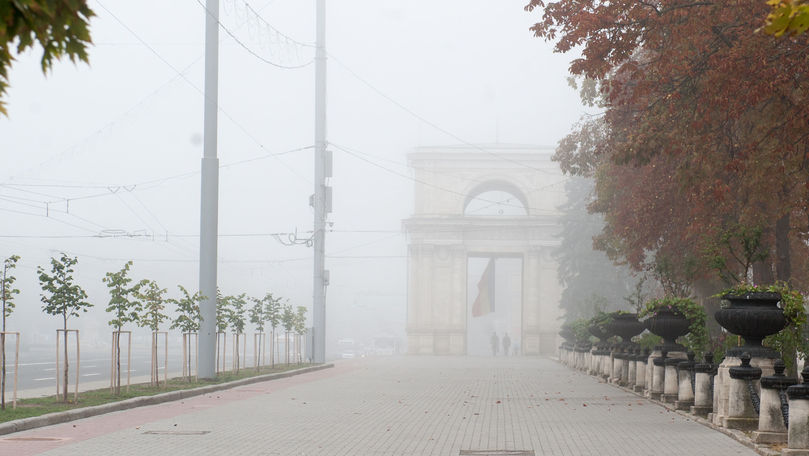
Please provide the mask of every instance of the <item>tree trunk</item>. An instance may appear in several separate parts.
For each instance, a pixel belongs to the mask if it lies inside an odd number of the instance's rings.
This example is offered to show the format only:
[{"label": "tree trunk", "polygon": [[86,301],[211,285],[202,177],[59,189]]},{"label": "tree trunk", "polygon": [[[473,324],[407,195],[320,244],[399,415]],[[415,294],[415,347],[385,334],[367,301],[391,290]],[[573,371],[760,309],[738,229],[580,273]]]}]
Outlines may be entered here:
[{"label": "tree trunk", "polygon": [[188,368],[187,372],[188,374],[188,381],[191,382],[191,359],[192,355],[191,351],[192,347],[191,340],[191,334],[189,331],[187,340],[188,354],[187,364]]},{"label": "tree trunk", "polygon": [[6,374],[6,368],[5,345],[5,334],[0,334],[0,348],[2,359],[2,372],[0,382],[0,409],[5,410],[5,396]]},{"label": "tree trunk", "polygon": [[240,346],[240,338],[238,334],[236,334],[236,343],[235,341],[236,349],[236,366],[235,373],[239,374],[241,358],[239,352]]},{"label": "tree trunk", "polygon": [[767,285],[772,284],[774,280],[771,261],[764,259],[766,260],[755,262],[753,265],[753,279],[754,283],[762,285]]},{"label": "tree trunk", "polygon": [[788,283],[791,278],[791,266],[789,234],[790,230],[790,214],[786,213],[776,221],[775,230],[776,269],[777,279]]},{"label": "tree trunk", "polygon": [[116,335],[115,342],[116,340],[116,373],[115,394],[120,396],[121,375],[120,366],[121,368],[120,357],[120,334],[121,336],[120,329]]},{"label": "tree trunk", "polygon": [[64,331],[64,364],[63,375],[64,377],[63,392],[64,403],[70,402],[68,400],[68,386],[69,374],[68,351],[68,334],[65,322]]}]

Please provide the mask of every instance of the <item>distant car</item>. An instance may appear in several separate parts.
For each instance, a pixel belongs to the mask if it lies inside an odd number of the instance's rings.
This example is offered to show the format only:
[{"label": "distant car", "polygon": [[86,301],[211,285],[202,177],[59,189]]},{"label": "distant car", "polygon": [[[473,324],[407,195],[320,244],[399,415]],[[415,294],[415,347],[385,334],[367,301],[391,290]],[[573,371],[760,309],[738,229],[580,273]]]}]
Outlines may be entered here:
[{"label": "distant car", "polygon": [[354,339],[348,338],[338,339],[337,343],[338,351],[342,359],[352,359],[356,357],[356,353],[355,348],[356,345]]},{"label": "distant car", "polygon": [[388,356],[393,355],[397,353],[397,340],[393,337],[389,337],[384,336],[380,337],[373,338],[372,354],[379,355]]}]

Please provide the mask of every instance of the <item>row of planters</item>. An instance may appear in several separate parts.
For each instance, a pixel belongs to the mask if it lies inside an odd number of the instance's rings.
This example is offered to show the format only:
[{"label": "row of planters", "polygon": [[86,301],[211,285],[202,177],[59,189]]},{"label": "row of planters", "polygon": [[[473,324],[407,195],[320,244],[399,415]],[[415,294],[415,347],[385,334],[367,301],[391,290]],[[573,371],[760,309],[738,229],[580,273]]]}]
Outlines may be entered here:
[{"label": "row of planters", "polygon": [[717,426],[753,432],[753,440],[762,444],[788,444],[783,454],[809,455],[809,364],[801,373],[802,379],[784,374],[788,367],[794,372],[799,357],[806,356],[797,349],[806,345],[804,333],[806,314],[802,295],[784,285],[767,286],[741,285],[720,293],[724,306],[713,316],[719,325],[738,342],[727,347],[716,362],[709,347],[704,309],[689,298],[668,298],[651,300],[639,314],[623,312],[601,313],[588,320],[580,320],[563,325],[560,334],[565,341],[560,348],[560,360],[565,364],[681,410],[705,417]]},{"label": "row of planters", "polygon": [[[135,281],[129,274],[133,263],[129,260],[120,271],[107,273],[102,280],[108,288],[110,298],[105,310],[111,317],[108,323],[112,328],[110,387],[111,393],[120,394],[122,385],[122,346],[127,350],[126,389],[130,386],[132,331],[126,329],[129,325],[151,331],[151,386],[166,387],[168,380],[168,330],[162,330],[167,322],[170,330],[178,330],[182,333],[183,355],[183,375],[189,381],[195,376],[198,333],[201,321],[200,304],[206,297],[178,285],[179,298],[167,298],[167,291],[152,280]],[[231,330],[232,342],[231,371],[237,373],[244,366],[247,341],[245,332],[248,321],[255,327],[253,365],[257,371],[267,364],[268,351],[271,366],[281,361],[277,331],[284,329],[285,362],[302,362],[303,343],[307,308],[299,305],[296,310],[286,301],[270,293],[261,298],[251,298],[245,294],[226,296],[217,292],[217,374],[225,372],[227,355],[227,331]],[[68,403],[69,379],[69,345],[74,347],[75,373],[73,400],[78,402],[78,392],[80,353],[79,330],[69,328],[68,322],[93,308],[85,291],[74,279],[77,258],[62,254],[60,258],[51,258],[49,270],[38,266],[37,273],[42,290],[41,297],[43,312],[61,318],[61,328],[56,330],[56,397]],[[14,297],[20,292],[13,286],[17,278],[12,274],[20,257],[12,256],[4,260],[0,282],[0,297],[2,301],[2,330],[0,334],[0,410],[6,407],[7,368],[6,344],[9,337],[14,337],[13,407],[16,407],[17,381],[19,358],[20,332],[7,330],[7,321],[15,309]],[[173,320],[166,312],[167,306],[174,308],[176,316]],[[165,370],[161,383],[159,368]],[[271,333],[268,338],[265,329]]]}]

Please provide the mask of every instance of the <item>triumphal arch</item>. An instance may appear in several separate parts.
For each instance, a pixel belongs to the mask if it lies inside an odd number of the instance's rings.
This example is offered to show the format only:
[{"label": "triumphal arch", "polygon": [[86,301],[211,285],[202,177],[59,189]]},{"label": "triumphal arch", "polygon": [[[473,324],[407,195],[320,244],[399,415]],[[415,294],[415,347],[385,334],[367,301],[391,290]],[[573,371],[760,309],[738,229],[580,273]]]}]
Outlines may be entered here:
[{"label": "triumphal arch", "polygon": [[[494,339],[508,333],[511,342],[498,342],[500,353],[510,343],[509,354],[519,353],[529,355],[550,354],[555,351],[559,326],[561,288],[552,251],[559,243],[560,227],[560,206],[565,203],[564,178],[556,163],[550,160],[554,148],[546,147],[496,144],[492,145],[419,148],[408,154],[408,162],[414,173],[415,199],[413,216],[403,222],[408,238],[407,344],[410,354],[476,354],[472,347],[491,344],[494,350]],[[513,271],[503,276],[504,269]]]}]

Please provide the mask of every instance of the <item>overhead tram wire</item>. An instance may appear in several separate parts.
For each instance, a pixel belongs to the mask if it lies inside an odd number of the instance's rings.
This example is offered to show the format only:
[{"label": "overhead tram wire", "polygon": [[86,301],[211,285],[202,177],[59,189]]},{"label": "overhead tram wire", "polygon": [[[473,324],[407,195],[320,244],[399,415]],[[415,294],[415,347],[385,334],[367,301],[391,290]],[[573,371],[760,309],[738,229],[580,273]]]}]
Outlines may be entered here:
[{"label": "overhead tram wire", "polygon": [[349,67],[338,58],[329,52],[328,56],[353,77],[381,97],[388,101],[416,119],[455,140],[462,144],[493,156],[500,160],[511,163],[543,173],[549,174],[549,171],[535,167],[521,161],[508,158],[490,151],[478,145],[465,140],[459,136],[429,120],[414,111],[396,100],[379,89],[372,84]]},{"label": "overhead tram wire", "polygon": [[[352,148],[353,152],[361,155],[393,164],[406,169],[410,169],[410,166],[403,162],[360,151]],[[532,189],[525,192],[526,195],[536,193],[537,191],[546,190],[552,187],[564,184],[570,180],[570,176],[565,176],[557,182]],[[464,176],[457,176],[454,178],[461,180],[481,184],[488,182],[486,179],[477,179]],[[477,209],[475,213],[486,208],[508,201],[509,198],[498,202],[493,202],[482,208]],[[442,171],[429,169],[422,169],[422,171],[436,175],[440,175]],[[563,190],[556,192],[560,193],[567,193]],[[331,144],[336,146],[336,144],[332,143]]]},{"label": "overhead tram wire", "polygon": [[[345,147],[329,141],[330,145],[358,159],[392,174],[411,181],[430,187],[450,193],[465,197],[469,195],[464,193],[427,182],[389,168],[366,158]],[[500,202],[479,197],[475,197],[474,199],[488,203],[500,204],[517,208],[524,208],[532,213],[549,212],[554,212],[549,210],[542,210],[538,208],[532,208],[527,206],[508,204],[504,204]],[[555,183],[549,186],[558,185]]]},{"label": "overhead tram wire", "polygon": [[[64,197],[27,190],[18,187],[41,187],[46,188],[50,187],[59,188],[63,188],[63,186],[57,184],[52,186],[47,184],[26,184],[22,183],[6,184],[0,184],[0,188],[11,188],[23,192],[45,196],[52,199],[41,202],[51,204],[67,201],[76,201],[111,196],[123,189],[130,193],[136,190],[146,190],[155,188],[169,181],[191,177],[199,174],[200,170],[196,170],[163,177],[157,178],[130,184],[120,184],[104,186],[84,186],[76,185],[69,188],[84,188],[91,189],[102,188],[108,191],[73,197]],[[219,169],[225,169],[231,167],[266,159],[273,158],[284,155],[313,148],[315,146],[305,146],[281,152],[272,153],[228,163],[221,164]]]},{"label": "overhead tram wire", "polygon": [[[117,124],[124,118],[128,116],[152,98],[179,79],[179,75],[175,75],[134,104],[129,108],[91,133],[59,153],[44,160],[39,163],[28,168],[20,173],[24,173],[44,166],[50,162],[63,156],[72,150],[77,149],[80,145],[101,134]],[[184,68],[183,67],[182,74],[187,71],[202,59],[203,55],[201,55]],[[0,186],[10,183],[15,179],[15,175],[7,178],[4,182],[0,182]],[[62,187],[67,188],[71,188],[72,186],[63,184]],[[28,186],[35,186],[33,183]],[[100,185],[97,187],[104,187]]]},{"label": "overhead tram wire", "polygon": [[[153,54],[162,62],[176,73],[189,85],[202,95],[203,99],[207,98],[204,91],[191,81],[186,75],[182,73],[173,65],[143,39],[139,35],[108,9],[101,2],[97,0],[97,3],[114,19],[149,50]],[[218,111],[220,112],[238,128],[261,149],[266,151],[267,149],[262,143],[245,128],[242,124],[238,122],[222,107],[221,103],[217,103]],[[312,184],[306,177],[302,176],[281,160],[277,159],[279,163],[292,173],[309,184]]]},{"label": "overhead tram wire", "polygon": [[[86,142],[91,138],[98,135],[118,123],[148,100],[179,79],[184,74],[203,59],[205,53],[200,53],[194,60],[183,68],[181,72],[172,76],[166,81],[151,92],[142,98],[128,109],[97,129],[93,132],[62,152],[50,157],[45,160],[23,172],[29,171],[35,168],[41,167],[53,160],[64,155],[70,150],[77,148],[79,144]],[[264,9],[274,2],[270,1],[263,5],[256,14]],[[136,45],[149,47],[140,39]],[[14,175],[5,182],[0,182],[0,186],[14,179]],[[108,186],[99,184],[96,188],[105,188]],[[71,188],[71,185],[62,185],[66,188]],[[56,186],[49,185],[51,188]]]},{"label": "overhead tram wire", "polygon": [[[276,63],[265,58],[250,48],[245,44],[231,31],[219,20],[217,18],[217,22],[220,28],[234,40],[237,44],[254,57],[265,63],[280,69],[291,70],[299,69],[307,67],[313,63],[314,59],[300,65],[285,65]],[[200,0],[196,0],[199,5],[205,10],[206,14],[212,17],[215,17]],[[293,40],[295,44],[303,45],[303,43]],[[281,34],[281,35],[286,37],[286,35]]]}]

